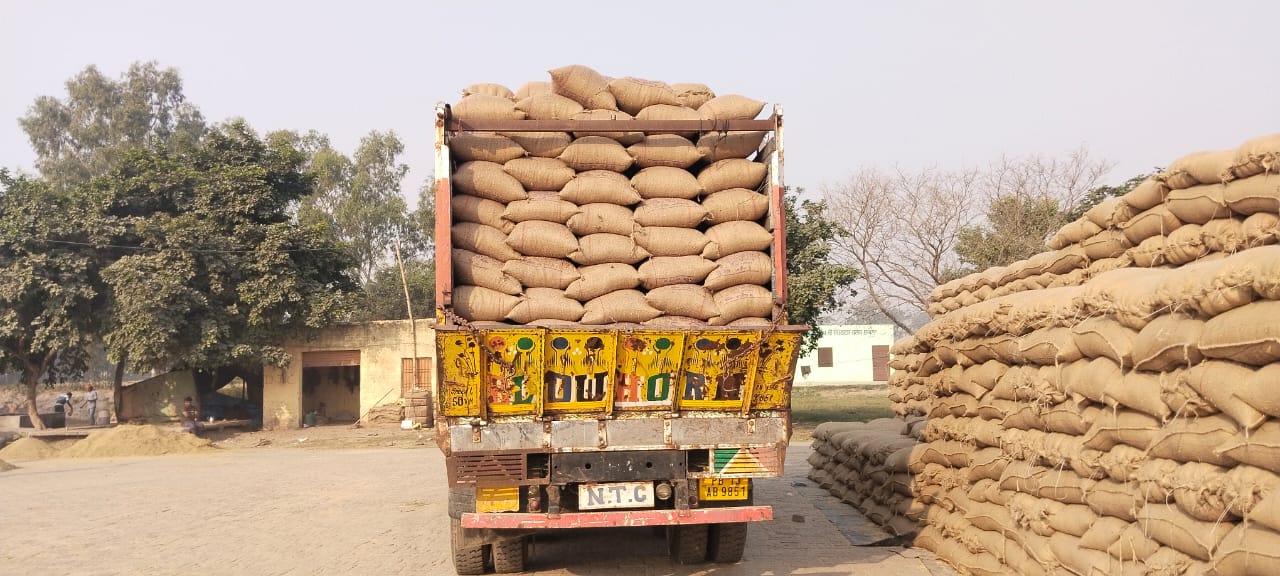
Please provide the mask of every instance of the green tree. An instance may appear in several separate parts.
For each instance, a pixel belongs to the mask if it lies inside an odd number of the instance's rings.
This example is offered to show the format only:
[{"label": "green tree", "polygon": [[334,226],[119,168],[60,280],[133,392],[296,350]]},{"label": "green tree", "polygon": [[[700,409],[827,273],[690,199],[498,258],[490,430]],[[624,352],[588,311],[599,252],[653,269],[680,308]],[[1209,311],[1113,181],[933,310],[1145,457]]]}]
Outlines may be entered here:
[{"label": "green tree", "polygon": [[204,119],[197,108],[185,100],[182,80],[176,69],[159,67],[156,62],[134,63],[117,81],[106,77],[95,66],[89,66],[66,82],[67,94],[64,100],[49,95],[38,97],[20,122],[36,153],[36,166],[40,173],[55,189],[64,190],[108,172],[127,150],[146,146],[156,141],[161,146],[188,146],[199,140],[205,129]]},{"label": "green tree", "polygon": [[838,306],[841,298],[855,294],[852,288],[860,273],[854,268],[833,262],[831,258],[832,242],[847,233],[826,215],[826,201],[797,200],[796,196],[804,190],[799,188],[795,194],[788,193],[785,197],[786,245],[788,288],[788,305],[791,323],[811,325],[813,329],[807,333],[801,347],[802,356],[816,348],[822,334],[818,320],[825,312]]},{"label": "green tree", "polygon": [[52,188],[44,182],[24,177],[14,178],[0,168],[0,373],[20,372],[27,395],[29,416],[36,429],[44,427],[38,416],[36,400],[38,383],[42,377],[51,383],[82,373],[88,357],[86,350],[92,340],[94,287],[93,260],[83,248],[89,238],[84,233],[83,211],[75,196]]},{"label": "green tree", "polygon": [[1153,174],[1162,172],[1163,168],[1156,167],[1152,173],[1140,174],[1130,178],[1123,183],[1117,186],[1106,185],[1093,188],[1080,203],[1078,207],[1067,216],[1066,221],[1070,222],[1079,219],[1090,209],[1109,198],[1122,196],[1135,188]]},{"label": "green tree", "polygon": [[408,309],[406,305],[405,286],[407,282],[414,319],[429,318],[434,315],[435,293],[435,275],[434,262],[418,259],[404,261],[404,279],[403,282],[399,266],[393,264],[380,268],[372,280],[364,286],[353,320],[358,321],[387,320],[409,319]]},{"label": "green tree", "polygon": [[972,266],[971,270],[982,270],[989,267],[1007,265],[1047,250],[1045,240],[1064,223],[1058,200],[1045,197],[1024,197],[1005,195],[996,198],[989,203],[985,225],[970,225],[961,229],[955,249],[962,262]]}]

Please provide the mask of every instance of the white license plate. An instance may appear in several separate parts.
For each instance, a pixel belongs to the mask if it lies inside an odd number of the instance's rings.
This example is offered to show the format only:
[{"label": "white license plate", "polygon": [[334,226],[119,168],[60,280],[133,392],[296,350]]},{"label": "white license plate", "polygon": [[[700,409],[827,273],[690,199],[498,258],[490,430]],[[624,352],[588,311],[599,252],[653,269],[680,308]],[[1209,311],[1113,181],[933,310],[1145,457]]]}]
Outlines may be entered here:
[{"label": "white license plate", "polygon": [[579,498],[578,509],[583,510],[617,508],[650,508],[654,506],[654,491],[652,482],[624,482],[620,483],[584,484],[579,487],[578,494]]}]

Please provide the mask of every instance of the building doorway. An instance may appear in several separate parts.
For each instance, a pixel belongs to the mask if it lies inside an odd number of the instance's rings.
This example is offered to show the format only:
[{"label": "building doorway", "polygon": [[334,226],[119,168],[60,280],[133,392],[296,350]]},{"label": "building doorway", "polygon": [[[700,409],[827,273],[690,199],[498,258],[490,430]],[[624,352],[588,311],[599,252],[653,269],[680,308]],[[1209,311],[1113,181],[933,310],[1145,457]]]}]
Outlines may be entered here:
[{"label": "building doorway", "polygon": [[352,423],[360,418],[360,350],[355,350],[303,352],[302,392],[301,405],[304,425],[312,426],[333,423]]}]

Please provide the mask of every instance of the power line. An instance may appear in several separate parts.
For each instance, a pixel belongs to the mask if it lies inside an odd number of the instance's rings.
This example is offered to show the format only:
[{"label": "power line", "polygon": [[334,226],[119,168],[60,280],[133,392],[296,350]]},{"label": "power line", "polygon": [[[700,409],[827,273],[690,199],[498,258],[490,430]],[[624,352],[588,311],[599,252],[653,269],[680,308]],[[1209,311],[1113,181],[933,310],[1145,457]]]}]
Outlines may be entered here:
[{"label": "power line", "polygon": [[[158,252],[167,251],[202,254],[238,254],[257,253],[256,249],[231,250],[221,249],[200,249],[190,248],[131,246],[127,245],[93,243],[59,240],[44,240],[40,242],[55,244],[79,246],[104,249],[108,248],[129,250]],[[300,248],[298,249],[279,249],[275,251],[291,253],[316,252],[341,252],[341,248]]]}]

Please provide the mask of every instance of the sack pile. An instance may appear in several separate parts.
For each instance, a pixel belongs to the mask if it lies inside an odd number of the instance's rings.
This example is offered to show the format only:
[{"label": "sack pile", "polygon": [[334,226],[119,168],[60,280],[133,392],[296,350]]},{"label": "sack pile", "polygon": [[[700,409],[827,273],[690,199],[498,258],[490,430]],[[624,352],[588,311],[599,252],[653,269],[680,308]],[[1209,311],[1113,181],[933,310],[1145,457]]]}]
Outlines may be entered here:
[{"label": "sack pile", "polygon": [[920,471],[910,469],[910,462],[921,461],[920,455],[912,453],[928,446],[919,440],[926,421],[922,416],[903,420],[884,418],[863,423],[830,422],[819,425],[813,433],[813,452],[808,459],[811,469],[808,477],[835,496],[858,509],[867,517],[886,528],[893,535],[916,534],[928,508],[913,496],[912,473]]},{"label": "sack pile", "polygon": [[[774,316],[767,166],[760,151],[767,132],[710,132],[646,133],[625,131],[605,133],[524,132],[493,133],[461,132],[448,140],[455,165],[452,181],[454,312],[468,321],[503,321],[519,324],[588,324],[637,323],[677,326],[768,324]],[[707,120],[754,119],[765,104],[739,95],[718,96],[702,84],[674,84],[631,78],[610,79],[585,66],[576,65],[550,70],[550,82],[530,82],[515,92],[493,83],[470,86],[451,111],[459,119],[610,120]]]},{"label": "sack pile", "polygon": [[945,456],[912,460],[914,496],[928,506],[917,542],[966,573],[1075,574],[1280,574],[1280,319],[1280,246],[1276,246],[1280,204],[1280,134],[1252,140],[1235,150],[1188,155],[1122,197],[1104,202],[1060,230],[1049,243],[1054,250],[1010,266],[990,269],[940,286],[932,295],[932,322],[894,347],[892,395],[897,415],[929,417],[921,439]]}]

